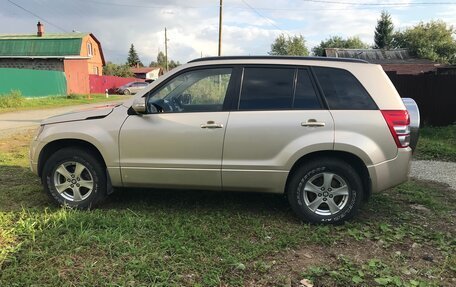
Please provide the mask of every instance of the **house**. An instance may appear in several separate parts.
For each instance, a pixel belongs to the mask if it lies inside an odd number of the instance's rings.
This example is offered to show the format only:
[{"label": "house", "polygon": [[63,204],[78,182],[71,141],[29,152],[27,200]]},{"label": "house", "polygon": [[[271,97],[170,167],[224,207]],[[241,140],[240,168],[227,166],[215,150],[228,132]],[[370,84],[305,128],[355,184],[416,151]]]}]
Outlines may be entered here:
[{"label": "house", "polygon": [[327,57],[352,58],[365,60],[371,63],[380,64],[386,72],[400,74],[410,74],[410,75],[436,71],[443,66],[441,64],[425,59],[419,59],[411,56],[407,49],[384,50],[382,49],[350,49],[328,48],[324,50]]},{"label": "house", "polygon": [[163,69],[159,67],[137,67],[135,68],[131,68],[131,70],[135,75],[136,78],[148,80],[156,80],[159,76],[163,75]]},{"label": "house", "polygon": [[68,94],[90,94],[89,75],[102,75],[102,69],[105,64],[102,48],[100,43],[94,35],[90,33],[80,33],[46,34],[42,23],[38,22],[37,27],[37,33],[28,35],[21,34],[11,35],[0,35],[0,68],[32,69],[37,70],[59,71],[64,72],[66,78]]}]

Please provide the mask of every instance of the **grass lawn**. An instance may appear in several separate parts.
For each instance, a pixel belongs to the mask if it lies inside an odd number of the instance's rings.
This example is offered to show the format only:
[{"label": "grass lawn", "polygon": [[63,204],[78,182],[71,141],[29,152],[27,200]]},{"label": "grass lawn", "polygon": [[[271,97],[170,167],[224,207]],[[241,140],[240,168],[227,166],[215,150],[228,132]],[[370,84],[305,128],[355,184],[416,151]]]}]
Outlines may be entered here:
[{"label": "grass lawn", "polygon": [[128,98],[126,96],[110,95],[108,99],[104,94],[91,94],[89,99],[88,95],[53,96],[38,98],[26,98],[13,92],[13,93],[6,95],[0,95],[0,113],[7,112],[22,110],[35,109],[52,108],[82,104],[97,103],[101,102],[116,101]]},{"label": "grass lawn", "polygon": [[456,162],[456,125],[450,125],[452,126],[440,127],[425,127],[420,129],[420,134],[416,156],[418,159],[451,161]]},{"label": "grass lawn", "polygon": [[341,226],[311,226],[296,220],[283,196],[276,195],[208,192],[130,190],[113,194],[100,209],[84,212],[54,207],[42,190],[39,181],[29,170],[27,160],[28,145],[31,135],[19,134],[11,138],[0,140],[0,286],[254,286],[298,286],[301,280],[307,279],[320,286],[454,286],[456,282],[456,192],[439,185],[412,181],[387,192],[374,195],[355,220]]}]

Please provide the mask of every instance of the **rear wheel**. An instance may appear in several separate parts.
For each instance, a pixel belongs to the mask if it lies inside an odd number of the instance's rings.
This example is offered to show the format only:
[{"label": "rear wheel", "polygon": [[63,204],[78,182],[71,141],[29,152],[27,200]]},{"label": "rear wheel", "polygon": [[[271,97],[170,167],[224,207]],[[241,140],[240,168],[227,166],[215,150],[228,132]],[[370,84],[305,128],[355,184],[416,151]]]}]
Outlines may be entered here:
[{"label": "rear wheel", "polygon": [[66,205],[81,209],[88,209],[94,206],[106,197],[106,174],[103,167],[94,155],[85,151],[75,148],[66,148],[58,151],[49,158],[45,164],[43,171],[43,181],[45,190],[58,205]]},{"label": "rear wheel", "polygon": [[304,164],[294,171],[289,182],[287,192],[289,203],[296,214],[303,220],[312,223],[327,223],[334,224],[341,223],[348,219],[353,217],[357,212],[362,202],[363,192],[363,187],[360,177],[354,168],[347,163],[341,160],[330,158],[320,158]]}]

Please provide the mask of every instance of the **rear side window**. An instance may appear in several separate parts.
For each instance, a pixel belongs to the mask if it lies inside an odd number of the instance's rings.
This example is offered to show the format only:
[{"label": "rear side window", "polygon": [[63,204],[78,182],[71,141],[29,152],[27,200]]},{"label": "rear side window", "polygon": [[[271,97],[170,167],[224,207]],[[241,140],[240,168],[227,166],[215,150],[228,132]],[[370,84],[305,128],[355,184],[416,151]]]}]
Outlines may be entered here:
[{"label": "rear side window", "polygon": [[276,110],[291,109],[293,100],[293,85],[295,69],[291,68],[252,68],[244,68],[244,74],[239,105],[239,110]]},{"label": "rear side window", "polygon": [[298,71],[296,87],[295,96],[293,107],[295,109],[321,109],[321,105],[314,88],[308,70],[303,69],[299,69]]},{"label": "rear side window", "polygon": [[318,67],[313,67],[314,71],[318,79],[318,81],[324,93],[325,97],[330,109],[337,110],[374,110],[378,108],[368,93],[356,78],[349,72],[342,69]]}]

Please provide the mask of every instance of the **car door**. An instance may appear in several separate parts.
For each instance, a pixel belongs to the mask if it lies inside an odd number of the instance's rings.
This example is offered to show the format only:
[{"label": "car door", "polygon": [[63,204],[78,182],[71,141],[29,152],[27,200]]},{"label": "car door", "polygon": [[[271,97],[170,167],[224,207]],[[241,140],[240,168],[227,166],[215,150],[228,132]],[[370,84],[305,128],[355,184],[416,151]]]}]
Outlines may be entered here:
[{"label": "car door", "polygon": [[134,94],[138,92],[139,90],[139,84],[136,82],[132,84],[130,88],[132,94]]},{"label": "car door", "polygon": [[289,171],[294,163],[303,155],[320,150],[333,150],[334,126],[332,117],[319,96],[309,68],[304,68],[268,66],[246,66],[243,70],[242,80],[236,111],[231,112],[225,137],[222,166],[223,190],[245,190],[271,192],[283,192]]},{"label": "car door", "polygon": [[213,189],[217,190],[221,188],[221,162],[223,141],[229,112],[224,109],[230,92],[232,68],[224,67],[192,70],[181,73],[153,90],[147,94],[147,104],[149,113],[144,115],[132,115],[127,118],[120,131],[120,162],[123,182],[125,186],[132,186]]}]

